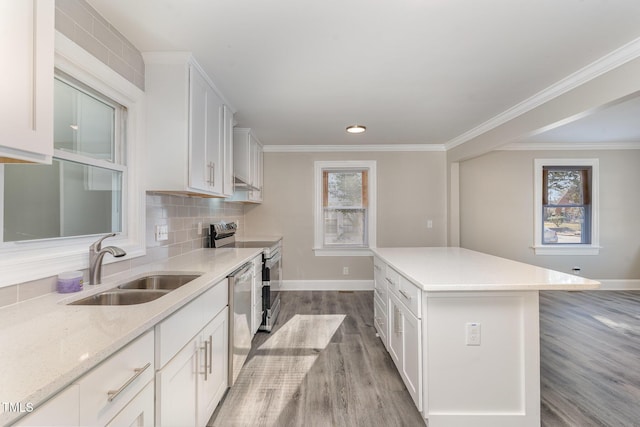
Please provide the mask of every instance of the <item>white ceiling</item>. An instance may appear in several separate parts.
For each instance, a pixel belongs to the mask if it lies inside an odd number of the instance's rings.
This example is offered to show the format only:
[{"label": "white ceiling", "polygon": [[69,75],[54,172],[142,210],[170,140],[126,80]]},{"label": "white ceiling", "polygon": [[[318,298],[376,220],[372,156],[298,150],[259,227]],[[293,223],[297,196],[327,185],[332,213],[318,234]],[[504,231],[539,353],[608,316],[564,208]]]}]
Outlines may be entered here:
[{"label": "white ceiling", "polygon": [[[190,50],[236,110],[237,125],[253,128],[263,144],[287,145],[310,144],[444,144],[640,36],[640,0],[395,0],[331,0],[319,1],[283,0],[87,0],[141,51]],[[365,135],[347,135],[343,129],[354,122],[368,126]]]}]

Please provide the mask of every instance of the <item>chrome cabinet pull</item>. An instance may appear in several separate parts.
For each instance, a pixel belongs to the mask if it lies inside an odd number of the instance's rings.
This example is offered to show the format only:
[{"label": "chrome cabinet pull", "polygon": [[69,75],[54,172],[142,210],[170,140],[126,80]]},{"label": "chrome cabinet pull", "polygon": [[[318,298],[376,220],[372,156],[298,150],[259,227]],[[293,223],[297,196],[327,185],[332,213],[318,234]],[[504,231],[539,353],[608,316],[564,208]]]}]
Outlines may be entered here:
[{"label": "chrome cabinet pull", "polygon": [[391,285],[395,285],[394,282],[387,277],[385,277],[385,280]]},{"label": "chrome cabinet pull", "polygon": [[200,348],[204,350],[204,380],[207,381],[208,377],[208,358],[209,360],[208,352],[208,341],[205,341],[203,347]]},{"label": "chrome cabinet pull", "polygon": [[209,374],[212,374],[212,361],[213,347],[212,334],[211,336],[210,334],[208,344],[209,342]]},{"label": "chrome cabinet pull", "polygon": [[394,322],[395,330],[396,334],[402,334],[403,330],[402,329],[401,315],[400,311],[398,307],[394,306]]},{"label": "chrome cabinet pull", "polygon": [[398,290],[401,295],[405,298],[409,300],[413,299],[411,298],[413,297],[404,291],[400,289]]},{"label": "chrome cabinet pull", "polygon": [[134,369],[134,375],[124,384],[117,390],[112,390],[108,391],[108,401],[111,402],[145,371],[147,369],[152,365],[149,361],[148,363],[141,368]]}]

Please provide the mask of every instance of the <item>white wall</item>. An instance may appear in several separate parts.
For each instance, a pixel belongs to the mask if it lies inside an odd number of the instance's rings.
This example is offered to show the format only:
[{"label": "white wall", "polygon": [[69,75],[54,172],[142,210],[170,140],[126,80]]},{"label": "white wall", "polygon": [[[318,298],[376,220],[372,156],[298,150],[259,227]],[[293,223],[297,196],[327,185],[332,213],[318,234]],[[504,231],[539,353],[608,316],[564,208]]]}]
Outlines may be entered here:
[{"label": "white wall", "polygon": [[[314,160],[377,160],[377,247],[406,246],[446,246],[446,203],[445,152],[350,152],[328,153],[284,153],[266,152],[264,159],[264,204],[245,207],[245,234],[250,237],[262,235],[277,234],[284,236],[283,273],[285,280],[366,280],[373,278],[373,269],[371,257],[316,257],[312,251],[314,232]],[[344,276],[342,272],[344,266],[349,267],[350,275]],[[433,220],[433,228],[427,229],[427,219]]]},{"label": "white wall", "polygon": [[[583,276],[596,279],[640,279],[640,196],[640,150],[599,151],[496,151],[460,163],[460,224],[461,246],[499,256],[570,273],[574,266],[580,267]],[[535,255],[532,249],[534,233],[533,228],[533,162],[534,158],[600,158],[600,254],[592,256],[547,256]]]}]

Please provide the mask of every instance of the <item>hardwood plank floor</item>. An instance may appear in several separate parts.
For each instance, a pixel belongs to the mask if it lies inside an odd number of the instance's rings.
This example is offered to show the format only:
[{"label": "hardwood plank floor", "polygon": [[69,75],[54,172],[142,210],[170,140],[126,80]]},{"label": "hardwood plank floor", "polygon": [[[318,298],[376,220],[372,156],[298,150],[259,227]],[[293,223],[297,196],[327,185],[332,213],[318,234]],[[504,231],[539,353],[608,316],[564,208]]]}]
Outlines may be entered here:
[{"label": "hardwood plank floor", "polygon": [[373,328],[373,292],[284,292],[282,296],[281,314],[272,334],[258,333],[254,339],[250,355],[233,388],[229,391],[209,422],[211,426],[425,426],[391,359]]},{"label": "hardwood plank floor", "polygon": [[625,291],[556,292],[540,292],[541,374],[541,391],[542,425],[546,427],[585,426],[640,426],[640,291]]},{"label": "hardwood plank floor", "polygon": [[[376,337],[372,322],[372,292],[285,292],[282,298],[282,310],[276,327],[271,334],[260,333],[255,336],[249,358],[238,379],[210,420],[210,426],[420,426],[424,424],[381,341]],[[553,291],[540,293],[541,369],[541,418],[543,427],[640,426],[640,292],[595,291],[570,293]]]}]

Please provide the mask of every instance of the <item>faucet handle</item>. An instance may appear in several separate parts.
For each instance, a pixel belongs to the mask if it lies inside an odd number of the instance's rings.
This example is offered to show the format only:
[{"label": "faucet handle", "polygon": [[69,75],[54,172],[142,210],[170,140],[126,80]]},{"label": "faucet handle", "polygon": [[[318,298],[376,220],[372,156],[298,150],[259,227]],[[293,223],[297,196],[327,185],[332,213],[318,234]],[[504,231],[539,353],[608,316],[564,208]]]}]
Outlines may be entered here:
[{"label": "faucet handle", "polygon": [[98,252],[101,250],[102,241],[108,238],[116,236],[116,233],[111,233],[102,237],[91,245],[90,248],[91,251]]}]

